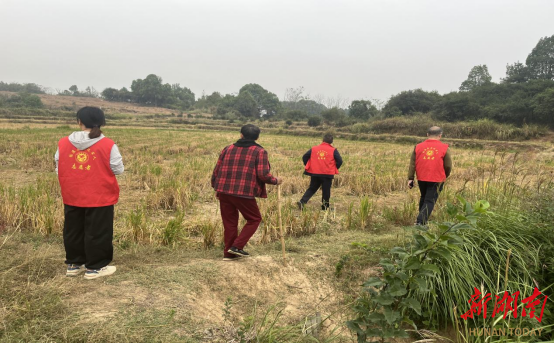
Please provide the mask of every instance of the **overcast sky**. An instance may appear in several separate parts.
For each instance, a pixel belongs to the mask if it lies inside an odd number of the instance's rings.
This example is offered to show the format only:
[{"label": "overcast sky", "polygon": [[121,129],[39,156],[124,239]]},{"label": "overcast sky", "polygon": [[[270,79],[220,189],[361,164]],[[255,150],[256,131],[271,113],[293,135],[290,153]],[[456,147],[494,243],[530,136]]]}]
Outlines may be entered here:
[{"label": "overcast sky", "polygon": [[162,77],[164,82],[177,83],[190,88],[198,97],[204,92],[236,93],[245,83],[258,83],[282,98],[286,88],[302,86],[311,94],[358,99],[386,99],[400,91],[418,88],[446,93],[457,89],[472,67],[479,64],[487,64],[494,81],[504,77],[506,64],[524,60],[540,38],[554,34],[554,0],[465,0],[461,1],[441,0],[282,0],[276,1],[254,0],[189,1],[165,0],[80,0],[0,0],[0,80],[5,82],[36,83],[56,89],[66,89],[74,83],[82,89],[90,85],[100,91],[107,87],[129,87],[133,79],[143,78],[152,73]]}]

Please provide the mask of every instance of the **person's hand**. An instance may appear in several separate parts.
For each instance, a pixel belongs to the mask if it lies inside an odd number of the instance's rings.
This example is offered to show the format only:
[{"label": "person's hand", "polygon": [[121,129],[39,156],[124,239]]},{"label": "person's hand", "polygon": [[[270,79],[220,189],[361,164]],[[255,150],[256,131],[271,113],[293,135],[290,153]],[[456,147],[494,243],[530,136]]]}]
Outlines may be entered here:
[{"label": "person's hand", "polygon": [[413,188],[414,184],[414,180],[409,180],[408,183],[408,188],[411,189]]},{"label": "person's hand", "polygon": [[277,181],[276,185],[281,185],[283,182],[283,178],[279,177],[276,177]]}]

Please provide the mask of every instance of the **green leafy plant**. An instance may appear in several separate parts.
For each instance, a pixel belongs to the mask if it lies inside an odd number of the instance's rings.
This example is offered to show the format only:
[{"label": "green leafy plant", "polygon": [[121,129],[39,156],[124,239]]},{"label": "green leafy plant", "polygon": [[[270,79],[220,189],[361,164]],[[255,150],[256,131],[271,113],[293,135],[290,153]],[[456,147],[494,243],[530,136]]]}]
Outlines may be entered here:
[{"label": "green leafy plant", "polygon": [[483,214],[488,212],[489,203],[485,201],[478,201],[472,204],[460,198],[462,205],[462,212],[458,213],[458,208],[452,205],[448,206],[447,210],[451,217],[456,218],[456,222],[447,222],[440,224],[435,233],[424,226],[416,226],[413,231],[411,241],[405,248],[395,247],[390,250],[391,257],[382,259],[379,263],[382,269],[382,275],[378,277],[372,277],[364,283],[362,293],[355,303],[354,308],[358,318],[347,322],[348,327],[356,333],[359,342],[386,342],[387,339],[409,337],[407,327],[412,327],[417,330],[416,321],[422,318],[422,304],[418,299],[420,294],[425,293],[436,295],[429,280],[435,278],[440,271],[439,267],[435,264],[436,260],[449,260],[452,256],[451,250],[463,243],[463,239],[457,234],[461,230],[474,228],[479,217]]}]

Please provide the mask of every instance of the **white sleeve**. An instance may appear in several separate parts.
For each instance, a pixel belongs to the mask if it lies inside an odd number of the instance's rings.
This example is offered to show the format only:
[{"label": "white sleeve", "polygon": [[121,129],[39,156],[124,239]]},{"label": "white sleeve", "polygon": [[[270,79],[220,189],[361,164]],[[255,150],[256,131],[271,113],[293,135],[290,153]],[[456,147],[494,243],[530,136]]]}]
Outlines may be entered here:
[{"label": "white sleeve", "polygon": [[55,170],[56,174],[58,174],[58,170],[59,156],[59,147],[56,151],[54,158],[55,160]]},{"label": "white sleeve", "polygon": [[114,175],[119,175],[123,173],[124,171],[124,165],[122,159],[122,157],[118,148],[117,145],[114,144],[111,151],[110,156],[110,165],[112,172],[113,170]]}]

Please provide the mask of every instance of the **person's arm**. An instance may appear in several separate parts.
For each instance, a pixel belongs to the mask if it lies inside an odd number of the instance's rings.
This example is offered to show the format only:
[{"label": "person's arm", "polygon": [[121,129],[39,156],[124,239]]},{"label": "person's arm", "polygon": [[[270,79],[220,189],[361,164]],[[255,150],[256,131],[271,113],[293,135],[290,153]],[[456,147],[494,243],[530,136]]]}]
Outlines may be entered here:
[{"label": "person's arm", "polygon": [[341,165],[342,167],[343,162],[342,158],[339,152],[338,153],[338,149],[335,149],[334,152],[334,157],[337,169],[340,169]]},{"label": "person's arm", "polygon": [[276,185],[278,184],[278,180],[270,173],[270,166],[267,153],[265,150],[261,149],[258,155],[258,158],[256,162],[257,176],[262,182],[271,184]]},{"label": "person's arm", "polygon": [[408,174],[408,180],[413,181],[415,176],[415,170],[416,154],[415,149],[414,147],[410,160],[410,164]]},{"label": "person's arm", "polygon": [[311,149],[309,149],[303,156],[302,158],[303,162],[304,165],[306,166],[308,162],[311,157]]},{"label": "person's arm", "polygon": [[445,173],[446,177],[449,177],[451,173],[452,169],[452,161],[449,149],[448,148],[445,154],[443,162],[444,168]]},{"label": "person's arm", "polygon": [[56,151],[54,158],[55,160],[55,171],[57,175],[58,173],[59,156],[59,147]]},{"label": "person's arm", "polygon": [[226,150],[226,148],[222,150],[218,158],[218,160],[212,174],[211,181],[211,186],[214,187],[215,185],[215,180],[219,172],[220,167],[223,159],[224,154]]},{"label": "person's arm", "polygon": [[110,156],[110,167],[114,175],[119,175],[123,173],[124,171],[124,165],[122,159],[122,157],[118,148],[117,145],[114,144],[111,151]]}]

